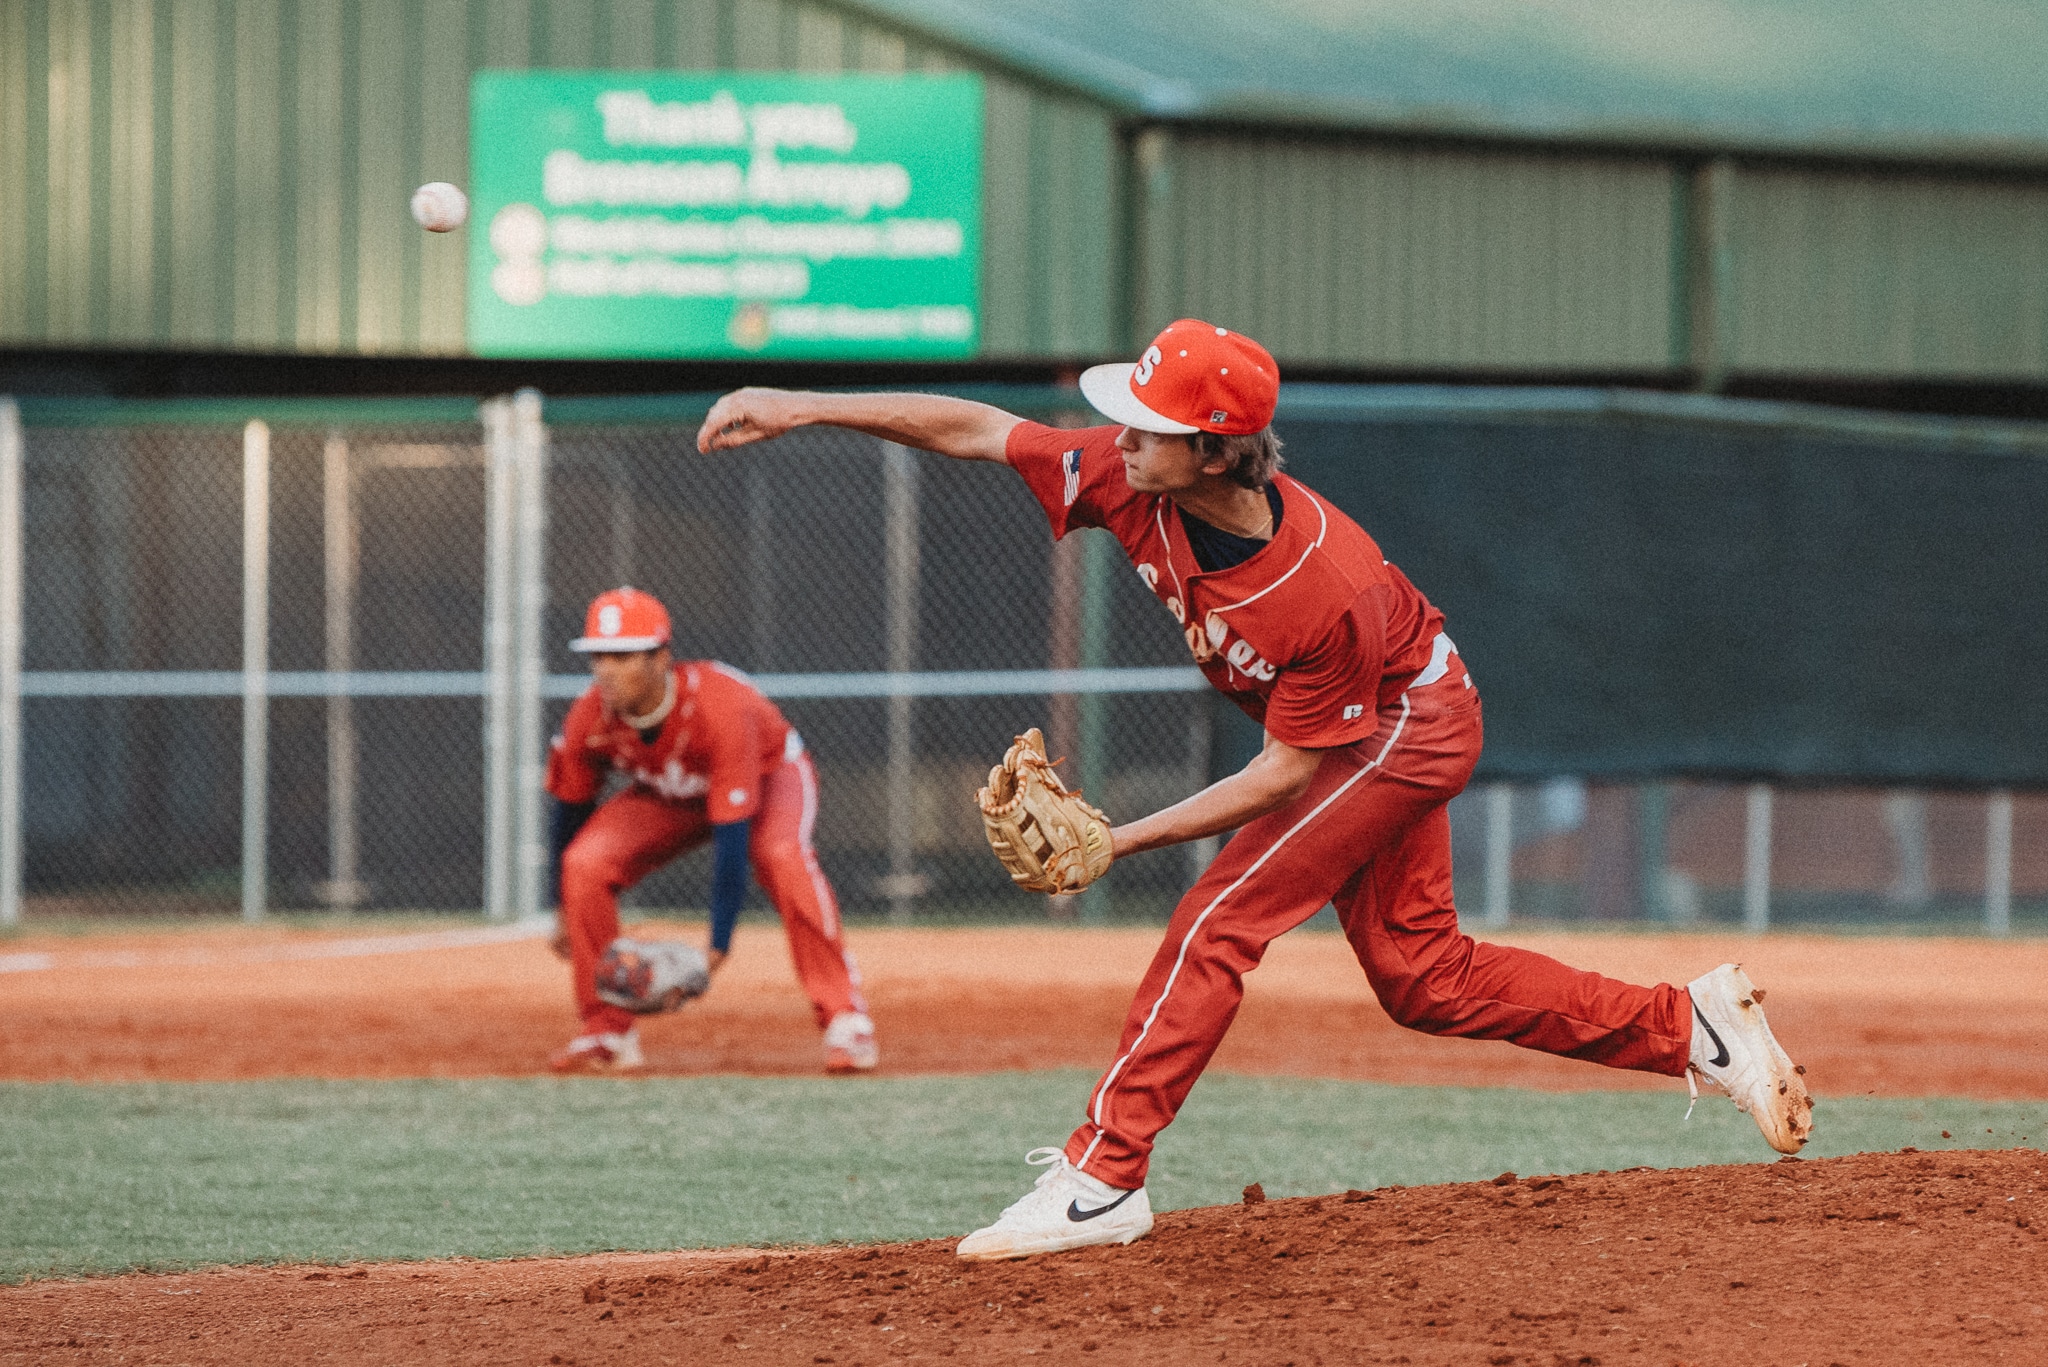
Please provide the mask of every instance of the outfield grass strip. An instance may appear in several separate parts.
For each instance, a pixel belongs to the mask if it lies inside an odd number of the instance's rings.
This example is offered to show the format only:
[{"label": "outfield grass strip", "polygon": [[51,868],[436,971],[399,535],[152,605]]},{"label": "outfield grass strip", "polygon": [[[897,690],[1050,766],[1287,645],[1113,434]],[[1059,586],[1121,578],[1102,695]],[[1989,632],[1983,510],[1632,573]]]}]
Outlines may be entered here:
[{"label": "outfield grass strip", "polygon": [[[286,1261],[400,1260],[897,1240],[956,1235],[985,1222],[1029,1186],[1025,1149],[1062,1140],[1078,1120],[1093,1074],[1072,1071],[846,1081],[740,1077],[82,1085],[0,1083],[0,1279]],[[1714,1097],[1687,1123],[1683,1092],[1564,1094],[1227,1076],[1206,1077],[1158,1148],[1149,1187],[1159,1210],[1230,1202],[1255,1180],[1273,1197],[1534,1173],[1773,1161],[1751,1122]],[[1810,1155],[2037,1143],[2048,1130],[2048,1103],[1822,1098]]]}]

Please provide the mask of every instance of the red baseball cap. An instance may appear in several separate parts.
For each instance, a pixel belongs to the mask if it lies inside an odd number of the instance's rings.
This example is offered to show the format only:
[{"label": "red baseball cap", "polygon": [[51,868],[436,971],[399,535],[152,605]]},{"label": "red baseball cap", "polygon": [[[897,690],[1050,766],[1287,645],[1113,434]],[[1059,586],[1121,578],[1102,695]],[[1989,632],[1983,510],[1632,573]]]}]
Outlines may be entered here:
[{"label": "red baseball cap", "polygon": [[667,645],[671,638],[671,624],[669,614],[659,600],[646,593],[627,586],[599,594],[590,604],[586,614],[585,635],[570,642],[570,650],[583,653],[620,653],[648,650]]},{"label": "red baseball cap", "polygon": [[1278,365],[1269,353],[1252,339],[1197,319],[1181,319],[1164,328],[1135,364],[1116,363],[1094,366],[1083,372],[1079,382],[1084,396],[1097,410],[1124,426],[1160,434],[1187,434],[1200,431],[1231,435],[1253,434],[1271,424],[1280,384]]}]

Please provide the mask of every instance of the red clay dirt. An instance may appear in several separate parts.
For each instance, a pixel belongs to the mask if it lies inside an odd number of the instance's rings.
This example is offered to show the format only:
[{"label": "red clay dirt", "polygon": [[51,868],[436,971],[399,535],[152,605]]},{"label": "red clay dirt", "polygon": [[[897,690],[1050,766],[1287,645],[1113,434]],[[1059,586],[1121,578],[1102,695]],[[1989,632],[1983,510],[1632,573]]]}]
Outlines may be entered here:
[{"label": "red clay dirt", "polygon": [[[0,969],[45,954],[48,967],[0,974],[0,1078],[25,1081],[224,1080],[295,1076],[347,1078],[530,1075],[574,1031],[563,967],[538,940],[316,959],[288,959],[374,933],[241,928],[131,937],[20,936],[0,943]],[[1935,1095],[2001,1099],[2048,1099],[2048,941],[1532,932],[1517,930],[1494,937],[1633,981],[1685,981],[1723,960],[1740,960],[1769,992],[1771,1021],[1821,1094]],[[854,930],[888,1072],[897,1074],[1104,1066],[1158,931],[1019,928]],[[1342,938],[1299,932],[1274,943],[1214,1066],[1245,1073],[1558,1090],[1675,1086],[1669,1079],[1617,1072],[1493,1043],[1431,1038],[1394,1026],[1380,1009]],[[807,1074],[820,1066],[817,1032],[774,931],[748,927],[710,995],[641,1027],[656,1073]],[[657,935],[698,932],[654,925]]]},{"label": "red clay dirt", "polygon": [[0,1291],[0,1364],[526,1363],[651,1367],[681,1364],[1077,1363],[1421,1364],[1847,1367],[1851,1364],[2040,1364],[2048,1353],[2048,1154],[2012,1151],[1893,1155],[1401,1189],[1168,1213],[1146,1241],[1007,1264],[960,1264],[945,1242],[779,1253],[645,1255],[513,1262],[257,1269],[32,1285]]},{"label": "red clay dirt", "polygon": [[[946,1241],[874,1248],[315,1268],[265,1268],[0,1288],[0,1364],[414,1362],[652,1365],[674,1363],[1106,1362],[1747,1365],[2048,1362],[2048,1160],[2037,1150],[1895,1155],[1412,1189],[1170,1213],[1141,1244],[996,1266],[959,1264]],[[531,1072],[570,1029],[561,968],[537,942],[360,954],[329,934],[257,929],[117,939],[17,937],[0,944],[0,1078],[78,1080],[519,1075]],[[1770,991],[1769,1012],[1819,1093],[2048,1098],[2048,945],[2032,942],[1517,933],[1501,937],[1626,979],[1683,981],[1722,959],[1741,959]],[[856,932],[891,1073],[1102,1065],[1155,932],[1005,929]],[[1387,1023],[1340,938],[1297,934],[1276,943],[1215,1066],[1246,1072],[1543,1088],[1675,1085],[1479,1043],[1428,1039]],[[756,934],[705,1000],[644,1030],[658,1072],[806,1073],[818,1067],[816,1034],[781,953]]]}]

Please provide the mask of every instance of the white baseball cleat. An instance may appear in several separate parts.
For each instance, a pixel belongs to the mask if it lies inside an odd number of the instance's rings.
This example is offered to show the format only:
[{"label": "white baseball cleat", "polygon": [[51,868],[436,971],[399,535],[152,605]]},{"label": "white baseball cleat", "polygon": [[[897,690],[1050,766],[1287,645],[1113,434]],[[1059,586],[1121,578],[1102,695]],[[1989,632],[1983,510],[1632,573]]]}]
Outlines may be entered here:
[{"label": "white baseball cleat", "polygon": [[878,1067],[879,1053],[872,1020],[862,1012],[844,1011],[834,1015],[824,1031],[825,1071],[829,1074],[846,1074],[871,1071]]},{"label": "white baseball cleat", "polygon": [[996,1222],[967,1236],[955,1249],[960,1258],[972,1260],[1001,1260],[1104,1244],[1127,1244],[1151,1232],[1153,1218],[1145,1188],[1126,1190],[1111,1187],[1071,1166],[1060,1148],[1036,1148],[1026,1155],[1027,1163],[1049,1166],[1029,1193],[1005,1210]]},{"label": "white baseball cleat", "polygon": [[1738,965],[1725,964],[1687,985],[1695,1019],[1687,1075],[1696,1102],[1700,1077],[1727,1093],[1740,1110],[1752,1116],[1766,1141],[1780,1153],[1796,1154],[1810,1138],[1812,1101],[1801,1074],[1769,1030],[1761,1004],[1763,996]]},{"label": "white baseball cleat", "polygon": [[630,1029],[621,1033],[599,1033],[578,1036],[549,1059],[549,1070],[560,1073],[601,1073],[638,1071],[644,1067],[644,1060],[636,1030]]}]

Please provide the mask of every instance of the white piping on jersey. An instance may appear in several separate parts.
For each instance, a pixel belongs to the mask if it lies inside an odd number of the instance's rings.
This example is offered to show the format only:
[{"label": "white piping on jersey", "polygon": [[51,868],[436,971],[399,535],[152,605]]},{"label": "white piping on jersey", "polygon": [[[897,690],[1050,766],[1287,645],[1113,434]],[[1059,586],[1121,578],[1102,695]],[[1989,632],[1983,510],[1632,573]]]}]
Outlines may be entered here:
[{"label": "white piping on jersey", "polygon": [[1237,603],[1211,609],[1218,614],[1228,612],[1256,601],[1279,587],[1303,567],[1314,552],[1322,547],[1328,528],[1327,512],[1316,498],[1304,487],[1302,492],[1317,509],[1321,520],[1319,530],[1310,546],[1293,566],[1264,588]]},{"label": "white piping on jersey", "polygon": [[1448,671],[1448,657],[1458,649],[1445,632],[1440,632],[1433,638],[1431,658],[1427,666],[1411,681],[1410,688],[1422,687],[1434,683],[1445,676]]},{"label": "white piping on jersey", "polygon": [[1402,733],[1412,708],[1405,690],[1401,697],[1401,715],[1381,751],[1279,837],[1205,907],[1183,939],[1173,969],[1129,1050],[1116,1061],[1097,1089],[1090,1116],[1098,1131],[1076,1166],[1083,1168],[1100,1140],[1104,1126],[1103,1115],[1114,1080],[1142,1046],[1177,981],[1191,944],[1213,912],[1296,834],[1365,777],[1381,766]]},{"label": "white piping on jersey", "polygon": [[800,778],[802,805],[798,834],[802,857],[822,914],[824,932],[828,938],[836,938],[839,933],[839,918],[836,899],[829,884],[824,877],[813,848],[812,839],[818,808],[818,796],[814,768],[807,760],[799,759],[796,764]]},{"label": "white piping on jersey", "polygon": [[[1322,547],[1327,535],[1329,522],[1327,511],[1309,490],[1295,482],[1296,486],[1318,511],[1320,520],[1319,530],[1303,555],[1295,564],[1264,588],[1235,603],[1210,610],[1219,613],[1228,612],[1256,601],[1284,583],[1303,567],[1314,552]],[[1162,542],[1163,557],[1174,580],[1176,595],[1186,607],[1191,622],[1193,618],[1193,610],[1174,567],[1170,540],[1163,518],[1164,505],[1167,501],[1163,496],[1155,507],[1155,523]]]}]

